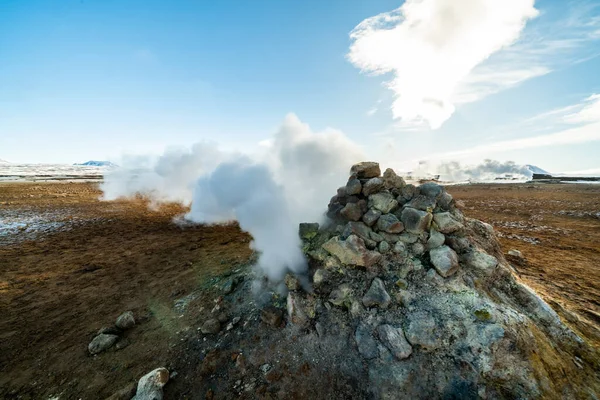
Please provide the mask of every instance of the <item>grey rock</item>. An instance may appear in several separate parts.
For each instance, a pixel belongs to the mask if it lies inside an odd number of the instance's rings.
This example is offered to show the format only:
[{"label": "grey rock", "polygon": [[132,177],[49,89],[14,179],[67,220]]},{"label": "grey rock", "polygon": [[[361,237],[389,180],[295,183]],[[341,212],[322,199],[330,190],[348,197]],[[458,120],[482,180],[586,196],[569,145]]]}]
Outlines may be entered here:
[{"label": "grey rock", "polygon": [[414,208],[407,207],[403,209],[401,215],[401,219],[403,223],[405,228],[407,232],[413,233],[420,234],[428,230],[432,219],[432,214],[421,210],[414,209]]},{"label": "grey rock", "polygon": [[143,376],[140,380],[139,380],[135,397],[131,400],[163,400],[163,388],[169,379],[169,371],[165,368],[158,368]]},{"label": "grey rock", "polygon": [[495,257],[488,254],[484,251],[480,249],[476,249],[462,256],[461,259],[465,264],[468,267],[478,272],[488,275],[492,273],[498,264],[498,261]]},{"label": "grey rock", "polygon": [[374,241],[378,243],[383,241],[385,239],[380,234],[373,231],[372,230],[369,234],[369,238]]},{"label": "grey rock", "polygon": [[379,232],[379,234],[383,239],[384,240],[391,244],[398,242],[401,235],[388,233],[384,232]]},{"label": "grey rock", "polygon": [[448,212],[444,212],[440,213],[436,213],[432,216],[438,228],[439,232],[446,234],[449,234],[457,231],[463,228],[462,224],[454,219],[452,215]]},{"label": "grey rock", "polygon": [[228,278],[224,283],[222,286],[222,290],[225,295],[229,294],[233,292],[235,288],[235,280],[231,278]]},{"label": "grey rock", "polygon": [[373,231],[367,225],[362,222],[350,222],[345,225],[343,232],[340,236],[343,240],[347,239],[350,235],[354,234],[364,240],[372,240],[370,237],[370,233]]},{"label": "grey rock", "polygon": [[121,333],[121,330],[115,326],[111,326],[113,327],[104,327],[99,330],[96,334],[97,335],[103,334],[118,335]]},{"label": "grey rock", "polygon": [[310,320],[307,313],[301,297],[297,293],[293,292],[289,292],[287,298],[287,308],[289,320],[293,324],[301,327],[305,327],[309,324]]},{"label": "grey rock", "polygon": [[115,325],[118,328],[124,330],[132,328],[135,324],[135,319],[132,311],[126,311],[117,318]]},{"label": "grey rock", "polygon": [[454,207],[453,206],[453,202],[454,204],[453,198],[450,194],[445,191],[438,197],[437,204],[441,209],[445,210],[449,210]]},{"label": "grey rock", "polygon": [[119,340],[115,345],[115,349],[117,350],[121,350],[129,346],[132,343],[127,339],[126,338]]},{"label": "grey rock", "polygon": [[370,209],[363,215],[362,219],[365,224],[372,227],[381,215],[381,211]]},{"label": "grey rock", "polygon": [[406,249],[406,244],[400,241],[399,241],[394,245],[393,252],[401,254],[406,253],[407,247]]},{"label": "grey rock", "polygon": [[366,359],[372,359],[376,358],[379,354],[377,341],[373,336],[370,328],[361,322],[356,329],[355,334],[355,339],[358,349],[359,353]]},{"label": "grey rock", "polygon": [[396,328],[390,325],[385,324],[379,326],[377,329],[380,340],[395,357],[399,360],[407,358],[412,354],[412,346],[407,341],[402,328]]},{"label": "grey rock", "polygon": [[384,185],[388,189],[402,189],[406,184],[403,178],[399,176],[390,168],[389,168],[384,171],[383,177]]},{"label": "grey rock", "polygon": [[355,178],[351,178],[348,182],[346,186],[346,193],[349,195],[357,195],[361,193],[362,189],[362,185],[359,179]]},{"label": "grey rock", "polygon": [[215,334],[219,333],[221,327],[220,324],[219,320],[213,318],[206,321],[205,321],[201,327],[201,332],[204,334]]},{"label": "grey rock", "polygon": [[356,203],[348,203],[340,210],[340,215],[344,218],[351,221],[358,221],[360,220],[362,216],[362,212],[360,206]]},{"label": "grey rock", "polygon": [[267,306],[261,310],[261,320],[268,325],[275,327],[279,327],[281,324],[283,316],[283,311],[277,307],[271,306]]},{"label": "grey rock", "polygon": [[390,247],[389,243],[385,241],[381,241],[378,246],[378,249],[380,253],[384,254],[390,251]]},{"label": "grey rock", "polygon": [[471,248],[471,244],[469,240],[465,237],[450,235],[451,236],[446,236],[446,243],[453,249],[458,253],[463,253],[467,251]]},{"label": "grey rock", "polygon": [[405,185],[400,191],[400,195],[398,196],[397,200],[400,204],[404,204],[412,199],[415,195],[417,191],[417,189],[414,185],[410,184]]},{"label": "grey rock", "polygon": [[415,312],[409,316],[409,323],[405,332],[406,338],[410,344],[414,346],[417,345],[428,351],[434,350],[440,347],[441,345],[440,331],[436,325],[434,318],[426,312]]},{"label": "grey rock", "polygon": [[335,256],[345,265],[353,265],[367,267],[371,266],[378,262],[381,258],[381,254],[379,253],[367,250],[364,240],[353,234],[352,234],[345,240],[341,240],[337,236],[332,238],[322,246],[326,251]]},{"label": "grey rock", "polygon": [[88,347],[88,351],[93,355],[98,354],[110,348],[116,343],[120,336],[109,334],[99,334],[89,343]]},{"label": "grey rock", "polygon": [[445,242],[445,236],[441,233],[437,231],[432,229],[430,232],[430,234],[429,238],[427,242],[427,249],[429,250],[442,246]]},{"label": "grey rock", "polygon": [[285,277],[284,282],[288,290],[293,291],[299,290],[300,288],[300,284],[299,279],[295,276],[291,274],[287,273]]},{"label": "grey rock", "polygon": [[416,256],[420,256],[424,254],[425,252],[425,246],[421,243],[417,242],[412,245],[411,248],[412,253],[416,255]]},{"label": "grey rock", "polygon": [[331,292],[328,301],[332,304],[339,307],[350,307],[352,303],[353,299],[353,295],[354,293],[352,287],[348,284],[342,284]]},{"label": "grey rock", "polygon": [[406,207],[409,207],[424,211],[432,212],[436,206],[436,200],[433,198],[421,195],[416,195],[413,199],[406,203]]},{"label": "grey rock", "polygon": [[431,182],[430,182],[419,185],[419,190],[420,194],[431,198],[436,199],[444,192],[444,188],[438,184]]},{"label": "grey rock", "polygon": [[307,240],[309,240],[317,236],[319,229],[319,224],[317,223],[300,223],[299,226],[299,235],[302,239]]},{"label": "grey rock", "polygon": [[430,259],[436,270],[441,276],[445,277],[449,277],[457,271],[459,266],[457,254],[449,247],[444,245],[430,250]]},{"label": "grey rock", "polygon": [[388,307],[390,303],[391,299],[390,295],[387,292],[383,283],[380,278],[374,278],[369,289],[362,299],[362,303],[366,308],[377,306],[384,309]]},{"label": "grey rock", "polygon": [[364,183],[363,187],[362,192],[364,196],[368,196],[375,193],[379,191],[383,188],[383,180],[380,178],[371,178],[365,183]]},{"label": "grey rock", "polygon": [[379,163],[375,162],[361,162],[352,166],[350,172],[351,175],[355,175],[359,179],[364,179],[376,177],[380,176],[381,173]]},{"label": "grey rock", "polygon": [[315,286],[319,286],[328,281],[329,275],[327,271],[323,269],[317,269],[313,275],[313,283]]},{"label": "grey rock", "polygon": [[370,195],[369,198],[368,207],[380,211],[384,214],[389,213],[398,207],[398,203],[394,197],[390,193],[386,192],[380,192]]},{"label": "grey rock", "polygon": [[404,230],[404,226],[401,221],[399,221],[395,214],[383,214],[377,221],[377,229],[384,232],[393,234],[402,232]]},{"label": "grey rock", "polygon": [[338,203],[331,203],[330,205],[329,203],[327,214],[326,212],[327,217],[331,219],[336,220],[341,217],[340,216],[340,212],[343,208],[344,206]]},{"label": "grey rock", "polygon": [[522,255],[521,251],[514,249],[512,249],[507,252],[508,255],[518,259],[524,259],[523,255]]},{"label": "grey rock", "polygon": [[411,233],[405,232],[400,235],[398,240],[406,244],[413,244],[419,241],[419,235],[418,235]]}]

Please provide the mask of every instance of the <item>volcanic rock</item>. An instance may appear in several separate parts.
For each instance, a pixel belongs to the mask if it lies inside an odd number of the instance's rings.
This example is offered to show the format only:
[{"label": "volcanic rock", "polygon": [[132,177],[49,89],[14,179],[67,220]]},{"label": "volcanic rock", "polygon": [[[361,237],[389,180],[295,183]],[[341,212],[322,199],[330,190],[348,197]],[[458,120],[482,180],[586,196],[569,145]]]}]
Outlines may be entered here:
[{"label": "volcanic rock", "polygon": [[318,234],[319,228],[319,224],[317,223],[300,223],[299,228],[299,234],[300,238],[305,240],[309,240],[313,238]]},{"label": "volcanic rock", "polygon": [[420,234],[428,230],[430,224],[432,219],[432,214],[428,213],[428,212],[409,207],[403,209],[401,216],[401,221],[403,222],[405,230],[411,233]]},{"label": "volcanic rock", "polygon": [[437,199],[444,191],[443,187],[437,184],[432,182],[428,182],[423,184],[419,186],[419,192],[420,194],[433,199]]},{"label": "volcanic rock", "polygon": [[391,168],[387,168],[383,175],[384,187],[388,189],[402,189],[406,184],[403,178],[397,175]]},{"label": "volcanic rock", "polygon": [[204,323],[201,327],[201,332],[204,334],[215,334],[219,333],[221,327],[219,321],[220,320],[212,318],[214,319],[209,319],[206,321]]},{"label": "volcanic rock", "polygon": [[404,229],[404,225],[398,219],[394,214],[383,214],[377,221],[377,229],[384,232],[393,234],[402,232]]},{"label": "volcanic rock", "polygon": [[354,337],[358,348],[359,353],[366,359],[372,359],[376,358],[379,354],[378,345],[376,340],[372,334],[372,330],[368,326],[361,322],[356,329]]},{"label": "volcanic rock", "polygon": [[379,210],[370,209],[363,215],[362,219],[365,224],[369,226],[373,226],[374,224],[382,214]]},{"label": "volcanic rock", "polygon": [[169,371],[165,368],[158,368],[145,375],[139,380],[135,397],[131,400],[163,400],[163,388],[169,379]]},{"label": "volcanic rock", "polygon": [[439,335],[440,330],[439,330],[433,317],[426,312],[417,312],[410,315],[408,327],[405,333],[407,339],[410,344],[419,346],[428,351],[434,350],[441,346],[441,339]]},{"label": "volcanic rock", "polygon": [[107,334],[99,334],[89,343],[88,347],[88,351],[93,355],[98,354],[110,348],[116,343],[119,338],[117,335]]},{"label": "volcanic rock", "polygon": [[375,177],[377,178],[372,178],[370,179],[363,185],[362,192],[364,196],[368,196],[372,194],[376,193],[381,189],[383,188],[383,181],[381,178]]},{"label": "volcanic rock", "polygon": [[458,258],[457,254],[449,247],[444,245],[430,250],[430,255],[431,261],[434,266],[436,270],[441,276],[446,277],[450,276],[455,273],[458,269],[459,265]]},{"label": "volcanic rock", "polygon": [[360,206],[356,203],[348,203],[340,210],[340,215],[346,219],[352,221],[358,221],[360,220],[362,216],[362,212]]},{"label": "volcanic rock", "polygon": [[125,330],[132,328],[135,324],[135,319],[132,311],[126,311],[118,317],[116,321],[115,326],[120,329]]},{"label": "volcanic rock", "polygon": [[398,203],[394,197],[389,193],[384,192],[380,192],[369,196],[369,200],[368,204],[369,208],[377,210],[384,214],[389,213],[398,207]]},{"label": "volcanic rock", "polygon": [[378,177],[382,174],[381,173],[379,163],[373,162],[362,162],[352,166],[350,172],[351,175],[355,175],[359,179],[364,179]]},{"label": "volcanic rock", "polygon": [[498,261],[495,257],[488,254],[484,251],[480,249],[477,249],[462,256],[462,259],[467,266],[477,271],[488,275],[491,274],[498,263]]},{"label": "volcanic rock", "polygon": [[283,311],[280,309],[273,306],[268,306],[261,310],[261,320],[268,325],[274,327],[278,327],[281,325],[283,316]]},{"label": "volcanic rock", "polygon": [[454,219],[452,215],[448,212],[442,212],[440,213],[436,213],[433,215],[433,219],[438,228],[439,232],[446,234],[449,234],[457,231],[458,230],[463,228],[462,224]]},{"label": "volcanic rock", "polygon": [[367,250],[364,240],[356,235],[352,234],[346,240],[342,240],[337,236],[332,238],[322,246],[326,251],[335,256],[345,265],[366,266],[370,266],[376,263],[381,257],[379,253]]},{"label": "volcanic rock", "polygon": [[378,326],[377,330],[379,335],[379,338],[382,342],[399,361],[408,357],[412,354],[412,346],[407,342],[402,328],[396,328],[386,324]]},{"label": "volcanic rock", "polygon": [[346,193],[349,195],[358,195],[361,193],[362,189],[362,185],[359,179],[355,178],[350,178],[346,186]]},{"label": "volcanic rock", "polygon": [[445,243],[445,236],[441,233],[437,231],[432,229],[430,232],[430,234],[429,238],[427,242],[427,249],[430,250],[439,247]]},{"label": "volcanic rock", "polygon": [[387,292],[383,283],[380,278],[374,278],[369,289],[362,299],[362,302],[365,307],[372,307],[377,306],[381,308],[386,308],[389,306],[391,299],[390,295]]}]

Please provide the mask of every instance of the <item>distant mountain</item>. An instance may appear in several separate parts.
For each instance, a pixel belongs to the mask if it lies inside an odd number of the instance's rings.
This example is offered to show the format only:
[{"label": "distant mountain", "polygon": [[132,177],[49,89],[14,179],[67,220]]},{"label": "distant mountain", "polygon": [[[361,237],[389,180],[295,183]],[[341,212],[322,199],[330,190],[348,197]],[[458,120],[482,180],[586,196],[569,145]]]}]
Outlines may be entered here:
[{"label": "distant mountain", "polygon": [[76,165],[88,166],[105,167],[116,167],[116,164],[113,163],[109,161],[97,161],[92,160],[79,164],[73,164]]},{"label": "distant mountain", "polygon": [[537,174],[551,175],[551,173],[536,166],[527,164],[526,166],[532,173]]},{"label": "distant mountain", "polygon": [[5,160],[1,159],[0,159],[0,164],[9,164],[11,163]]}]

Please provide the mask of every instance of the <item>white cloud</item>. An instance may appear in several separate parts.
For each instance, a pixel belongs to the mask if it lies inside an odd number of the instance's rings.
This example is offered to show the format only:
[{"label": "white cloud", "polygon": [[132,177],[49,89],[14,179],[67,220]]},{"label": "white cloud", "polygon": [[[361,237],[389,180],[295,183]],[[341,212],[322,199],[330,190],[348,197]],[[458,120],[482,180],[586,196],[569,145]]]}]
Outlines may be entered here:
[{"label": "white cloud", "polygon": [[[393,117],[416,123],[426,122],[434,129],[439,127],[454,113],[453,95],[462,81],[470,75],[471,71],[494,53],[512,44],[517,40],[527,21],[539,14],[534,7],[534,0],[407,0],[399,9],[363,20],[350,34],[353,41],[347,58],[362,71],[377,74],[393,73],[393,78],[387,85],[397,95],[392,107]],[[518,81],[522,78],[512,76],[510,82]]]}]

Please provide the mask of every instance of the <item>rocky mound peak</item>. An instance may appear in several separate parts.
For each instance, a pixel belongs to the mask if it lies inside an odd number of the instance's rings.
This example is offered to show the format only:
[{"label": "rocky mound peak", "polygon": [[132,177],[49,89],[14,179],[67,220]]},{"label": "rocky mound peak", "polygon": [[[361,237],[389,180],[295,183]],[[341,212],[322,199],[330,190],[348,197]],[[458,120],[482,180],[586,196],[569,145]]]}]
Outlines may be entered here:
[{"label": "rocky mound peak", "polygon": [[347,341],[347,360],[360,360],[366,382],[364,390],[375,398],[593,398],[600,388],[597,372],[599,364],[597,352],[567,326],[543,300],[519,280],[503,256],[492,227],[483,222],[465,217],[450,194],[437,183],[427,183],[416,186],[407,184],[389,168],[381,175],[378,163],[366,162],[352,166],[349,180],[330,200],[327,215],[332,222],[322,227],[314,223],[301,224],[300,233],[310,265],[313,294],[292,286],[287,298],[289,323],[307,330],[315,329],[321,339],[342,334],[339,340]]}]

